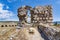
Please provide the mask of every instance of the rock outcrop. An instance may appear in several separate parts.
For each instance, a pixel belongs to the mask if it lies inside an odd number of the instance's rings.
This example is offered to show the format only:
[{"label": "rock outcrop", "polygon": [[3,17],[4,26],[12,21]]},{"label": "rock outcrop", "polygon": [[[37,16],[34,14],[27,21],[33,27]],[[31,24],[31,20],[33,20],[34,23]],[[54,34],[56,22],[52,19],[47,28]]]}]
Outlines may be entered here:
[{"label": "rock outcrop", "polygon": [[[48,37],[49,40],[60,40],[60,30],[58,29],[56,30],[56,28],[53,28],[53,26],[50,27],[43,27],[43,26],[42,27],[40,25],[39,30],[41,30]],[[52,27],[52,28],[51,28]]]}]

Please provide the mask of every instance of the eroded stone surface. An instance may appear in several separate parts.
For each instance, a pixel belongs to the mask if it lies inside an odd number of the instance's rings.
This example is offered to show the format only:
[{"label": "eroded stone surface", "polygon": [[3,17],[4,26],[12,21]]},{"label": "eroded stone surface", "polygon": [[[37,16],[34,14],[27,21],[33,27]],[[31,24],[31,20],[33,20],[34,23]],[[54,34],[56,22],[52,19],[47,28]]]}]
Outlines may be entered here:
[{"label": "eroded stone surface", "polygon": [[56,28],[53,28],[53,26],[49,27],[43,27],[43,26],[38,29],[41,30],[42,30],[44,34],[48,37],[49,40],[60,40],[60,36],[59,33],[60,35],[60,30]]},{"label": "eroded stone surface", "polygon": [[31,28],[26,28],[20,29],[20,30],[17,36],[19,37],[16,39],[21,40],[44,40],[39,33],[35,28],[33,28],[29,27]]}]

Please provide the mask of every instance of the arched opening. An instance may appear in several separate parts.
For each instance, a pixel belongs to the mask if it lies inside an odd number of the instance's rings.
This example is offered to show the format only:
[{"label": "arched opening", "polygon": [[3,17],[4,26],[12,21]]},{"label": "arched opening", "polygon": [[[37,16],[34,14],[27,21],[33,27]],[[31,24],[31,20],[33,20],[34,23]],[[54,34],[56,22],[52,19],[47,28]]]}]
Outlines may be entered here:
[{"label": "arched opening", "polygon": [[11,27],[11,25],[8,26]]},{"label": "arched opening", "polygon": [[6,24],[5,27],[8,27]]},{"label": "arched opening", "polygon": [[14,27],[14,25],[11,26]]},{"label": "arched opening", "polygon": [[15,26],[17,26],[16,24]]},{"label": "arched opening", "polygon": [[30,10],[28,10],[27,15],[27,22],[30,23],[31,23],[31,19],[30,16],[31,18]]},{"label": "arched opening", "polygon": [[1,25],[1,27],[4,27],[4,25]]}]

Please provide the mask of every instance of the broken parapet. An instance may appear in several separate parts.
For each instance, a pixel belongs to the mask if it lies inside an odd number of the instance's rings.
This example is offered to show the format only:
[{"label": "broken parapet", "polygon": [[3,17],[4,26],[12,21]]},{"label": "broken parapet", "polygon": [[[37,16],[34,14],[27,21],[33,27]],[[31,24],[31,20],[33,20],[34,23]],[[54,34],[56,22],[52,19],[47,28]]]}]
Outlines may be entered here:
[{"label": "broken parapet", "polygon": [[[60,30],[58,31],[57,32],[56,28],[44,27],[39,27],[39,31],[40,30],[47,36],[49,40],[60,40]],[[53,26],[52,25],[52,27],[53,27]]]}]

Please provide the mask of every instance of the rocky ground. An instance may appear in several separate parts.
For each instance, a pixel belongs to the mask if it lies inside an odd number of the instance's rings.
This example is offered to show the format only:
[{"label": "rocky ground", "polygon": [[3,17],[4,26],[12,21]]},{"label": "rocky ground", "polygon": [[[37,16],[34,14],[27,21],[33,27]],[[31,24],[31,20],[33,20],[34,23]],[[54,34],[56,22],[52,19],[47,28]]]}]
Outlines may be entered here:
[{"label": "rocky ground", "polygon": [[48,36],[46,38],[48,37],[49,40],[60,40],[60,28],[54,26],[48,27],[41,27],[40,25],[38,30],[42,30],[38,32],[42,32],[46,35],[44,36]]},{"label": "rocky ground", "polygon": [[[32,27],[24,27],[24,28],[17,29],[13,27],[5,27],[5,28],[3,27],[3,28],[0,28],[0,40],[60,40],[60,28],[54,26],[47,26],[47,25],[46,26],[42,26],[40,25],[39,27],[37,27],[37,29],[36,28],[32,28]],[[46,26],[47,26],[47,27]]]},{"label": "rocky ground", "polygon": [[[30,28],[23,28],[19,29],[11,28],[4,28],[6,29],[2,28],[3,29],[5,30],[1,30],[0,33],[0,40],[44,40],[36,29],[34,28],[28,27]],[[4,33],[3,34],[3,32],[4,32]]]}]

